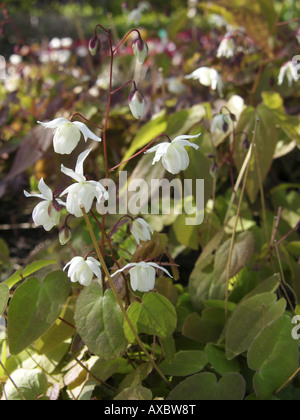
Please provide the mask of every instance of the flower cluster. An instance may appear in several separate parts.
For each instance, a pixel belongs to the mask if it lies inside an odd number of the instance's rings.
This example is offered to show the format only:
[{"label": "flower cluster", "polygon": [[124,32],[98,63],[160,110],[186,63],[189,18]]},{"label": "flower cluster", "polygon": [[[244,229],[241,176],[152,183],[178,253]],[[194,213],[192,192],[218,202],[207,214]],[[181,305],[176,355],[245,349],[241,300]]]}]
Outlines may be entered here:
[{"label": "flower cluster", "polygon": [[[52,191],[41,178],[38,185],[40,194],[24,192],[25,196],[38,198],[42,200],[33,210],[32,217],[35,224],[43,227],[47,231],[60,224],[62,209],[68,213],[65,221],[59,229],[58,235],[60,244],[64,245],[71,239],[71,229],[66,220],[71,216],[79,218],[91,212],[94,201],[96,201],[96,209],[100,209],[102,204],[109,199],[109,194],[105,187],[100,182],[87,178],[84,173],[84,162],[91,152],[93,148],[88,148],[78,155],[74,170],[61,165],[61,172],[75,181],[63,190]],[[62,155],[71,154],[77,147],[82,136],[86,143],[88,139],[98,142],[102,142],[102,138],[93,133],[83,122],[73,120],[73,116],[69,120],[64,117],[59,117],[47,122],[39,122],[45,129],[53,129],[53,144],[54,152]],[[168,171],[174,174],[186,169],[189,163],[189,157],[184,146],[191,146],[197,149],[197,145],[191,143],[186,139],[199,137],[195,136],[179,136],[169,143],[163,143],[150,149],[146,153],[156,152],[153,163],[157,162],[162,158],[163,164]],[[112,274],[112,278],[122,272],[129,270],[130,282],[132,291],[147,292],[155,288],[155,274],[158,269],[171,277],[170,273],[164,268],[153,262],[146,262],[142,261],[127,264]],[[103,276],[101,264],[96,258],[90,256],[91,251],[85,257],[75,256],[63,268],[72,282],[88,287],[95,277],[101,284]],[[151,240],[154,230],[143,218],[139,217],[134,219],[129,216],[131,220],[130,231],[138,246],[143,242]],[[145,103],[143,95],[138,90],[134,81],[130,81],[122,87],[132,82],[134,86],[133,92],[129,95],[128,102],[132,114],[137,120],[143,116]],[[147,57],[148,47],[138,31],[138,38],[132,43],[132,51],[139,63],[143,64]],[[98,27],[104,29],[101,25],[97,25],[95,32],[89,43],[89,48],[91,55],[97,54],[101,47],[97,32]],[[105,142],[105,129],[107,125],[107,119],[103,133],[103,142]],[[112,51],[112,56],[121,44]],[[130,34],[134,30],[131,30],[124,39]]]}]

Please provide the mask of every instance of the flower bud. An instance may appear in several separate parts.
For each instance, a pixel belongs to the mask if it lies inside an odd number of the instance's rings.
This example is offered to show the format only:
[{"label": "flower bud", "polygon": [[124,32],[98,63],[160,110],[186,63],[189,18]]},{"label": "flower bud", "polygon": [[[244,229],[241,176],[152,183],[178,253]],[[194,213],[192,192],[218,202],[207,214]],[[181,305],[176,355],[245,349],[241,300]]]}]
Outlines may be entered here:
[{"label": "flower bud", "polygon": [[92,56],[96,55],[96,54],[100,49],[100,43],[99,39],[95,33],[94,36],[90,39],[89,44],[89,50]]},{"label": "flower bud", "polygon": [[214,162],[210,169],[210,173],[212,177],[215,177],[216,176],[218,171],[219,171],[219,168],[216,162]]},{"label": "flower bud", "polygon": [[250,144],[247,136],[243,141],[242,144],[245,150],[249,150],[250,146]]},{"label": "flower bud", "polygon": [[64,245],[70,240],[71,236],[71,228],[67,225],[63,225],[59,230],[59,241],[61,245]]},{"label": "flower bud", "polygon": [[133,116],[137,119],[140,119],[143,115],[144,114],[145,102],[143,95],[136,89],[132,92],[131,92],[128,98],[128,104]]},{"label": "flower bud", "polygon": [[148,52],[148,48],[147,43],[140,38],[139,38],[133,42],[132,46],[132,50],[134,54],[137,58],[140,63],[143,64],[147,56]]}]

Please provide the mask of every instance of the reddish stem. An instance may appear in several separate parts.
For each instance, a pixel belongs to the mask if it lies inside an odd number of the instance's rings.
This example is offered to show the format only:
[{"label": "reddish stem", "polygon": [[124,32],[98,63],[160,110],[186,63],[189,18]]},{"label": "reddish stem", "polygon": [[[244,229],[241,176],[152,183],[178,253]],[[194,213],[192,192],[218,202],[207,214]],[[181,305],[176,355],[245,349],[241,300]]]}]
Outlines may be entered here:
[{"label": "reddish stem", "polygon": [[70,118],[69,120],[72,122],[75,117],[77,116],[84,120],[85,121],[93,125],[97,128],[101,130],[102,131],[103,129],[102,128],[91,121],[85,118],[82,114],[78,113],[74,113]]},{"label": "reddish stem", "polygon": [[140,38],[141,40],[141,36],[140,33],[137,29],[133,28],[135,29],[131,29],[123,38],[119,43],[113,50],[113,54],[117,51],[120,46],[125,42],[129,35],[133,32],[137,32],[139,40]]},{"label": "reddish stem", "polygon": [[138,152],[126,160],[117,165],[109,170],[109,172],[110,172],[116,169],[134,158],[141,154],[151,146],[158,138],[163,136],[167,137],[168,141],[171,142],[170,138],[167,134],[163,133],[154,138],[151,142]]}]

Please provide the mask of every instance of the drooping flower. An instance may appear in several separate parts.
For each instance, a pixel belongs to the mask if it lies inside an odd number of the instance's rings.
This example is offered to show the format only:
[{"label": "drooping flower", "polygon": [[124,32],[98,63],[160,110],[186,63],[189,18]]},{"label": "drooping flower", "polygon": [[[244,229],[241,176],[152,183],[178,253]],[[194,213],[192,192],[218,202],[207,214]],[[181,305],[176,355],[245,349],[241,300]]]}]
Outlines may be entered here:
[{"label": "drooping flower", "polygon": [[137,218],[132,222],[131,231],[131,232],[135,239],[138,244],[140,245],[140,241],[146,241],[151,239],[151,234],[153,234],[153,229],[145,220],[141,218]]},{"label": "drooping flower", "polygon": [[88,214],[92,206],[94,198],[96,198],[98,205],[103,200],[108,200],[108,193],[101,183],[91,180],[88,182],[83,174],[83,162],[92,149],[87,149],[78,156],[76,166],[74,171],[61,165],[61,171],[68,176],[72,178],[77,182],[68,187],[62,192],[60,196],[67,194],[66,207],[69,213],[74,215],[76,217],[81,217],[83,214],[81,208],[82,205]]},{"label": "drooping flower", "polygon": [[101,283],[102,277],[99,261],[92,257],[88,257],[85,259],[82,257],[78,256],[73,258],[70,262],[66,264],[63,270],[66,270],[68,267],[68,276],[71,280],[71,282],[78,282],[84,286],[89,286],[94,278],[94,274],[98,278]]},{"label": "drooping flower", "polygon": [[148,47],[146,42],[140,38],[139,38],[135,40],[132,45],[132,50],[134,54],[137,58],[140,63],[143,64],[147,56],[148,52]]},{"label": "drooping flower", "polygon": [[65,245],[71,238],[72,234],[71,233],[71,228],[66,224],[59,229],[59,241],[61,245]]},{"label": "drooping flower", "polygon": [[189,156],[186,150],[185,151],[185,146],[191,146],[197,150],[199,146],[195,144],[188,141],[187,139],[199,137],[200,133],[196,135],[182,135],[177,137],[173,139],[171,143],[165,142],[153,147],[144,153],[149,153],[156,152],[152,164],[154,164],[162,158],[162,163],[166,170],[174,175],[178,173],[183,170],[186,170],[189,164]]},{"label": "drooping flower", "polygon": [[54,199],[52,190],[47,186],[42,178],[41,178],[38,185],[38,188],[41,194],[31,194],[24,190],[24,195],[27,197],[34,197],[41,198],[43,201],[38,204],[34,209],[32,213],[32,218],[34,222],[37,226],[43,226],[46,231],[50,230],[55,226],[59,224],[60,216],[60,210],[59,206],[66,204],[61,200],[56,198]]},{"label": "drooping flower", "polygon": [[55,152],[61,154],[69,154],[75,149],[80,139],[82,133],[86,142],[88,138],[100,142],[101,138],[97,137],[92,131],[90,131],[84,123],[77,121],[72,122],[63,117],[59,117],[47,123],[45,123],[38,121],[38,123],[42,124],[46,128],[50,128],[55,130],[54,133],[53,144]]},{"label": "drooping flower", "polygon": [[128,100],[128,104],[132,114],[136,119],[140,119],[143,115],[144,114],[145,102],[143,95],[136,88],[134,91],[129,94]]},{"label": "drooping flower", "polygon": [[212,121],[211,130],[211,132],[216,132],[217,130],[222,131],[225,133],[228,131],[230,124],[230,119],[228,115],[226,114],[221,113],[216,115],[215,115]]},{"label": "drooping flower", "polygon": [[185,76],[186,79],[189,79],[198,80],[200,84],[204,85],[205,86],[210,86],[212,90],[216,90],[217,89],[220,96],[223,96],[223,83],[220,75],[215,69],[207,67],[200,67],[192,72],[191,74]]},{"label": "drooping flower", "polygon": [[283,82],[285,78],[287,78],[289,86],[291,87],[293,83],[298,81],[300,77],[298,70],[298,66],[300,66],[294,61],[290,60],[281,66],[278,78],[278,85],[282,85]]},{"label": "drooping flower", "polygon": [[94,34],[92,38],[90,39],[89,44],[89,50],[92,56],[96,55],[97,53],[100,49],[100,41],[97,35],[98,34]]},{"label": "drooping flower", "polygon": [[142,262],[137,263],[130,263],[125,266],[121,269],[112,274],[111,278],[112,277],[127,269],[129,269],[130,280],[130,284],[133,291],[148,292],[154,289],[155,283],[155,275],[156,273],[155,268],[164,271],[168,276],[172,277],[168,271],[164,268],[152,262]]},{"label": "drooping flower", "polygon": [[230,58],[234,56],[235,52],[235,44],[234,40],[231,35],[232,34],[226,34],[222,40],[218,48],[217,52],[217,56],[218,58],[223,57]]}]

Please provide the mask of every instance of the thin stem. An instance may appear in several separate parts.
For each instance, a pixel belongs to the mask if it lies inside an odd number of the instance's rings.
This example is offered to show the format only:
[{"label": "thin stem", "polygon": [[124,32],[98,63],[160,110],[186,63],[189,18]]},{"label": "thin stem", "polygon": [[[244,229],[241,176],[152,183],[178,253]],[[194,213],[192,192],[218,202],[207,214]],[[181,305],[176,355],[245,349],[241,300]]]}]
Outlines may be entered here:
[{"label": "thin stem", "polygon": [[129,35],[133,32],[137,32],[139,39],[141,39],[141,37],[140,33],[137,29],[133,28],[135,29],[131,29],[123,38],[119,43],[113,50],[113,54],[117,51],[120,46],[125,42]]},{"label": "thin stem", "polygon": [[275,395],[279,394],[283,389],[287,386],[299,375],[300,371],[300,366],[289,379],[275,392]]},{"label": "thin stem", "polygon": [[134,89],[136,90],[136,84],[134,80],[130,80],[123,85],[110,93],[112,95],[124,88],[131,83],[134,85]]},{"label": "thin stem", "polygon": [[91,225],[86,212],[83,206],[81,208],[92,240],[99,260],[101,264],[117,302],[123,314],[125,319],[133,333],[138,344],[145,354],[149,360],[153,367],[164,381],[169,385],[169,383],[167,379],[160,370],[153,359],[144,346],[137,333],[124,307],[122,300],[121,300],[115,287],[103,257],[101,253]]},{"label": "thin stem", "polygon": [[151,146],[158,138],[163,136],[167,137],[168,141],[171,142],[170,138],[167,134],[163,133],[156,137],[148,144],[142,149],[138,152],[126,160],[122,162],[114,167],[110,169],[109,168],[109,173],[110,172],[125,164],[134,158],[140,155],[141,154]]},{"label": "thin stem", "polygon": [[26,400],[25,396],[23,394],[18,387],[11,377],[9,373],[3,364],[1,360],[0,361],[0,365],[5,373],[7,375],[9,379],[12,383],[14,387],[17,391],[21,397],[23,399],[21,400]]},{"label": "thin stem", "polygon": [[262,211],[264,223],[266,239],[267,242],[269,242],[269,236],[267,222],[266,212],[266,208],[264,194],[262,179],[261,170],[260,166],[259,157],[256,145],[255,145],[254,151],[255,149],[255,156],[257,172],[259,186],[261,202],[262,207]]},{"label": "thin stem", "polygon": [[295,293],[287,283],[285,279],[282,265],[279,251],[278,246],[276,241],[274,241],[275,248],[278,261],[280,270],[281,286],[284,293],[286,299],[293,313],[296,314],[295,309],[294,309],[291,301],[287,293],[286,288],[287,288],[293,293],[295,298],[297,299],[297,297],[295,294]]},{"label": "thin stem", "polygon": [[82,114],[78,113],[74,113],[70,118],[69,120],[72,122],[75,117],[77,116],[84,120],[85,121],[93,125],[97,128],[101,130],[102,131],[103,129],[102,128],[91,121],[85,118]]},{"label": "thin stem", "polygon": [[238,220],[238,216],[240,213],[241,205],[243,198],[246,186],[247,178],[250,164],[249,163],[251,158],[253,147],[255,147],[256,137],[256,132],[258,123],[257,119],[256,122],[254,132],[254,136],[252,146],[250,150],[251,150],[251,154],[247,163],[240,197],[237,211],[237,215],[236,215],[234,227],[230,245],[228,261],[227,266],[226,289],[225,294],[225,317],[227,321],[228,313],[228,289],[230,277],[232,257],[235,239]]}]

